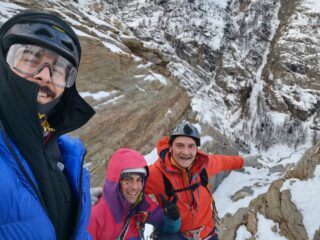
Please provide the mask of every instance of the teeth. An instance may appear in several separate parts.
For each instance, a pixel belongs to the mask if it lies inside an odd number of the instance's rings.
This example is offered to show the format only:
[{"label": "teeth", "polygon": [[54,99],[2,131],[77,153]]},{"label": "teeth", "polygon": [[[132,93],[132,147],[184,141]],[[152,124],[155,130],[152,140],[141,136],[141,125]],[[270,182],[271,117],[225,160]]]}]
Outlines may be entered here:
[{"label": "teeth", "polygon": [[47,94],[43,92],[39,91],[38,94],[39,97],[47,97]]},{"label": "teeth", "polygon": [[128,195],[137,195],[137,193],[128,193]]}]

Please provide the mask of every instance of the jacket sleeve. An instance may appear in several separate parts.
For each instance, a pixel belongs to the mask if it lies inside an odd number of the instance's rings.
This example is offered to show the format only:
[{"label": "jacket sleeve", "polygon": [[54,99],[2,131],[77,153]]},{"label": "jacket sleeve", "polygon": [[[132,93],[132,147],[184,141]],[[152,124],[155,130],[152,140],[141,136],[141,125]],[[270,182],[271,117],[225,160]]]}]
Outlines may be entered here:
[{"label": "jacket sleeve", "polygon": [[207,169],[208,175],[211,176],[215,175],[220,172],[222,171],[226,171],[231,170],[238,169],[243,167],[244,161],[240,156],[234,156],[214,155],[209,155],[209,161]]},{"label": "jacket sleeve", "polygon": [[33,228],[39,228],[47,229],[49,228],[45,225],[48,224],[41,221],[44,219],[26,219],[25,221],[3,224],[0,225],[0,239],[8,239],[12,240],[29,239],[27,240],[36,239],[41,239],[45,236],[49,240],[54,240],[55,238],[55,234],[54,232],[45,234],[39,229],[39,232]]},{"label": "jacket sleeve", "polygon": [[[90,239],[90,235],[87,231],[87,227],[89,223],[91,205],[90,186],[90,174],[88,169],[83,166],[84,162],[84,157],[86,154],[86,150],[83,144],[79,139],[71,137],[67,135],[63,135],[59,137],[57,142],[63,159],[64,159],[67,172],[67,178],[70,185],[76,196],[81,202],[81,209],[78,224],[75,235],[76,240]],[[81,188],[80,190],[79,185]]]},{"label": "jacket sleeve", "polygon": [[[56,239],[54,228],[27,179],[20,169],[8,148],[7,145],[2,142],[3,140],[0,132],[0,239],[8,239],[17,240],[22,239],[26,240],[39,239],[45,239],[52,240]],[[34,180],[31,170],[24,159],[13,143],[13,147],[17,155],[31,179]]]},{"label": "jacket sleeve", "polygon": [[93,240],[101,239],[102,234],[105,226],[105,218],[108,216],[102,217],[103,210],[99,204],[100,201],[102,201],[102,198],[100,198],[99,201],[91,210],[90,222],[89,223],[88,230]]},{"label": "jacket sleeve", "polygon": [[175,233],[179,231],[181,225],[181,221],[180,217],[177,219],[176,220],[170,219],[163,215],[163,224],[159,230],[166,233]]}]

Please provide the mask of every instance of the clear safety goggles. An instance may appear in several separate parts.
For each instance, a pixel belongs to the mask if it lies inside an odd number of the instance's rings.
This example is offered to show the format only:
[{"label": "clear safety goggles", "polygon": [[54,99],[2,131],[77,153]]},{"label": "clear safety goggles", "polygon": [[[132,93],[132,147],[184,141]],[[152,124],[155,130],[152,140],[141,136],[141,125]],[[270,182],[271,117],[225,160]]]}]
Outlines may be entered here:
[{"label": "clear safety goggles", "polygon": [[69,88],[74,84],[76,77],[77,73],[77,69],[66,59],[58,54],[48,49],[39,46],[24,44],[13,44],[10,48],[7,54],[6,61],[11,68],[12,69],[21,74],[26,75],[23,77],[33,77],[37,75],[42,72],[45,68],[49,68],[50,77],[52,84],[56,85],[56,86]]}]

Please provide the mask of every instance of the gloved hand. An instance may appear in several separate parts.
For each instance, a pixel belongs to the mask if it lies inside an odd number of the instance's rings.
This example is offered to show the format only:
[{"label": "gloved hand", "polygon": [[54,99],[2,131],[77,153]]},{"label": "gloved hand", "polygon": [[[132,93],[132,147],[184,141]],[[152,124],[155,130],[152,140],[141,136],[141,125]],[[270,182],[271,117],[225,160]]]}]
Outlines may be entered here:
[{"label": "gloved hand", "polygon": [[173,200],[171,201],[167,200],[163,195],[162,193],[160,196],[162,202],[162,206],[164,211],[164,215],[170,219],[175,220],[179,218],[180,217],[180,213],[178,208],[176,204],[178,199],[177,200],[177,196],[174,196]]},{"label": "gloved hand", "polygon": [[97,203],[99,199],[102,195],[103,188],[101,187],[93,187],[95,188],[90,188],[91,202],[91,206],[97,205],[95,204]]},{"label": "gloved hand", "polygon": [[261,168],[264,165],[257,160],[263,157],[260,155],[248,155],[246,156],[242,156],[242,157],[244,160],[244,166],[247,167]]}]

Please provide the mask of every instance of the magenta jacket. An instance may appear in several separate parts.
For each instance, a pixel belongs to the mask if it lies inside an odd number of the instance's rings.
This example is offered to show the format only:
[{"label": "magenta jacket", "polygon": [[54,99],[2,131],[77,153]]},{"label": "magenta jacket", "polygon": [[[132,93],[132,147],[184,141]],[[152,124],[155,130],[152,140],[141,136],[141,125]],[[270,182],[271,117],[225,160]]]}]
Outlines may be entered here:
[{"label": "magenta jacket", "polygon": [[142,239],[144,226],[144,222],[151,224],[156,228],[161,231],[169,233],[173,233],[178,231],[180,227],[180,218],[175,221],[164,216],[163,211],[150,197],[144,195],[141,201],[133,208],[131,208],[129,202],[127,202],[120,192],[119,183],[120,174],[124,169],[133,168],[139,168],[144,167],[148,169],[147,163],[144,158],[139,152],[129,149],[122,148],[116,151],[112,156],[110,160],[106,177],[103,190],[103,197],[101,197],[96,205],[92,207],[89,227],[88,228],[89,232],[94,240],[113,240],[117,239],[130,240],[135,240]]}]

